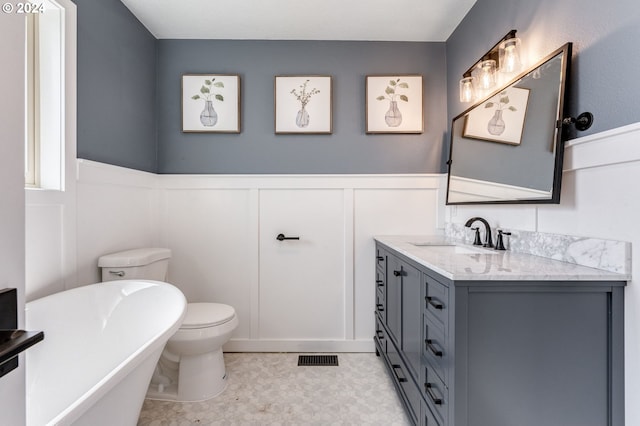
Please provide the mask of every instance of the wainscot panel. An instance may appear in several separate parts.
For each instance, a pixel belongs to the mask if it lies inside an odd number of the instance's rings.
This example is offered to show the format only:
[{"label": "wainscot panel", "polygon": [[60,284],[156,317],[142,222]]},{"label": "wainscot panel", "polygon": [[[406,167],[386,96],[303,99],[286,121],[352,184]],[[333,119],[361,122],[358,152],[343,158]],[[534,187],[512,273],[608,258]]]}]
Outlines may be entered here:
[{"label": "wainscot panel", "polygon": [[[230,351],[373,351],[374,316],[370,309],[376,291],[371,285],[374,270],[370,261],[374,248],[373,235],[384,233],[422,232],[428,234],[442,233],[442,189],[445,177],[438,175],[160,175],[159,179],[163,202],[161,226],[162,243],[174,251],[169,280],[183,290],[190,301],[205,300],[226,303],[236,307],[241,324],[224,350]],[[288,237],[300,236],[300,240],[276,241],[278,232]],[[313,298],[324,311],[321,318],[311,302]]]}]

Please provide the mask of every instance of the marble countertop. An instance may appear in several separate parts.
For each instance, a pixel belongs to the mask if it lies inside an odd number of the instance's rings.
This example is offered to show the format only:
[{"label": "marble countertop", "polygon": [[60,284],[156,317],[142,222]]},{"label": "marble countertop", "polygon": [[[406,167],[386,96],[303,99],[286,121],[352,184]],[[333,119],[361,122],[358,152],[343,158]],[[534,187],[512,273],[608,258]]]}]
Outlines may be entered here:
[{"label": "marble countertop", "polygon": [[631,276],[533,255],[508,251],[498,251],[468,244],[441,236],[406,235],[402,236],[375,236],[375,240],[411,259],[452,280],[498,280],[543,281],[629,281]]}]

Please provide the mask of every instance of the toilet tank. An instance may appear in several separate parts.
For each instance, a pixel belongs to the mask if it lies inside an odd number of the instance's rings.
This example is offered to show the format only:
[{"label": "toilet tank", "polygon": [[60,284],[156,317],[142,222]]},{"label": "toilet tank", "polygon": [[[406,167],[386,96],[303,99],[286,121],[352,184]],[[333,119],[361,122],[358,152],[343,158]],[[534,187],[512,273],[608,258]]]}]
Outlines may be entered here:
[{"label": "toilet tank", "polygon": [[109,281],[129,279],[145,279],[161,281],[166,281],[167,275],[169,258],[171,257],[171,250],[164,248],[141,248],[113,253],[101,256],[98,261],[98,265],[101,269],[102,273],[102,281]]}]

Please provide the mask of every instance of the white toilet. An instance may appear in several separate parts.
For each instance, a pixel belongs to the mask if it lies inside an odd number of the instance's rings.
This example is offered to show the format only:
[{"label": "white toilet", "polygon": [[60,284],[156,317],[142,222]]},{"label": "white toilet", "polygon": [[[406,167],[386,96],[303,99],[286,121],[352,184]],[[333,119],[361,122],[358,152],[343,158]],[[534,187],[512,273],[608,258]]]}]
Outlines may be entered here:
[{"label": "white toilet", "polygon": [[[211,398],[219,394],[226,388],[227,382],[222,347],[228,340],[238,324],[238,319],[232,306],[216,303],[188,303],[185,317],[179,330],[169,339],[161,356],[151,381],[146,398],[179,401],[199,401]],[[102,281],[130,279],[142,279],[166,281],[169,260],[172,251],[165,248],[142,248],[105,255],[99,258],[98,265],[102,271]]]}]

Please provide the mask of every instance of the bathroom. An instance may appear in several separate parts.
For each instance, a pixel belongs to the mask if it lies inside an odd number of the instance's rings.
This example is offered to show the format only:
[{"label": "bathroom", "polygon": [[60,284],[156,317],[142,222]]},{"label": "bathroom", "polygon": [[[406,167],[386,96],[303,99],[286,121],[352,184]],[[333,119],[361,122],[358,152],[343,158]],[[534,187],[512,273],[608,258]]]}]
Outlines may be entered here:
[{"label": "bathroom", "polygon": [[[18,287],[19,305],[39,297],[100,280],[96,260],[103,254],[135,247],[166,246],[173,250],[169,280],[180,285],[188,300],[213,300],[233,305],[242,321],[227,347],[231,351],[292,351],[308,349],[341,352],[373,351],[372,235],[439,233],[447,223],[462,224],[472,216],[482,216],[499,228],[594,237],[640,243],[635,211],[640,205],[633,189],[640,174],[637,144],[638,114],[633,76],[640,59],[628,53],[640,35],[640,6],[625,0],[613,7],[595,2],[478,0],[449,36],[438,42],[383,42],[333,41],[318,37],[318,41],[185,40],[155,39],[121,2],[77,0],[77,75],[66,76],[77,80],[77,123],[68,139],[78,143],[66,149],[65,192],[24,190],[22,165],[23,147],[5,142],[23,139],[23,93],[21,87],[23,29],[12,16],[2,15],[2,131],[0,185],[3,200],[0,217],[0,280],[4,287]],[[511,28],[517,29],[531,64],[568,41],[575,43],[568,108],[573,115],[590,110],[596,118],[592,127],[576,136],[590,138],[590,143],[566,146],[565,161],[578,158],[584,161],[564,173],[560,205],[446,206],[444,201],[450,120],[467,107],[458,101],[458,80],[473,62]],[[189,134],[180,131],[180,75],[210,72],[241,75],[241,132],[237,134]],[[286,74],[331,75],[333,79],[333,130],[331,135],[275,135],[273,119],[273,77]],[[364,76],[388,73],[421,74],[424,79],[424,132],[419,134],[365,135]],[[638,311],[640,297],[632,280],[625,290],[625,423],[640,424],[640,408],[634,403],[640,393]],[[292,284],[279,282],[285,264],[288,277],[305,277],[332,310],[324,327],[307,337],[314,324],[305,320],[314,303],[303,298],[291,300]],[[23,362],[17,372],[0,379],[3,412],[12,413],[20,425],[24,414],[12,407],[24,406]],[[278,252],[277,234],[301,236],[301,242],[324,239],[313,263],[304,263]],[[299,323],[282,325],[280,314],[297,315]],[[633,266],[640,265],[634,250]]]}]

